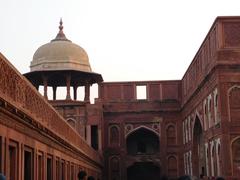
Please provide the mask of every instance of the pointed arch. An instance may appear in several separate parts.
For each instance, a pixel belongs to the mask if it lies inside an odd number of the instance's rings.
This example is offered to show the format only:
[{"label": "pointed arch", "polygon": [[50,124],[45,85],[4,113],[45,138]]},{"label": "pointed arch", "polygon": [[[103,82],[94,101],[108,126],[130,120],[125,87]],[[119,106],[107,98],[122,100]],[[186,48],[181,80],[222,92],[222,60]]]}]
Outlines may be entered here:
[{"label": "pointed arch", "polygon": [[[202,123],[198,116],[196,115],[194,120],[193,131],[193,152],[192,156],[193,174],[197,175],[199,177],[205,175],[206,175],[206,162],[205,151],[205,147],[203,135],[203,128]],[[199,154],[202,154],[200,157]]]},{"label": "pointed arch", "polygon": [[119,146],[120,144],[120,130],[119,126],[114,124],[115,125],[110,125],[109,128],[109,145],[112,146]]},{"label": "pointed arch", "polygon": [[232,138],[231,145],[231,158],[232,170],[232,174],[233,176],[237,176],[239,172],[238,166],[239,168],[240,164],[240,136],[235,137],[233,140]]},{"label": "pointed arch", "polygon": [[120,158],[117,156],[113,156],[109,158],[109,169],[110,179],[114,180],[118,180],[122,179],[120,177],[120,168],[121,170],[120,165]]},{"label": "pointed arch", "polygon": [[134,155],[139,154],[151,154],[159,152],[159,145],[160,145],[159,141],[159,137],[154,131],[150,130],[149,129],[149,128],[142,127],[140,128],[136,128],[135,130],[128,134],[127,138],[126,139],[126,145],[128,154]]},{"label": "pointed arch", "polygon": [[67,121],[68,124],[71,124],[69,125],[75,129],[76,127],[76,120],[72,118],[68,118]]},{"label": "pointed arch", "polygon": [[[202,130],[205,130],[203,128],[204,126],[203,119],[199,117],[201,117],[198,111],[196,110],[194,117],[193,123],[191,124],[195,125],[196,120],[198,119],[201,125]],[[193,125],[193,127],[194,127],[194,126]]]},{"label": "pointed arch", "polygon": [[239,121],[240,105],[240,87],[239,85],[236,85],[232,86],[232,87],[228,89],[228,106],[229,114],[228,112],[229,116],[228,114],[229,118],[229,121]]},{"label": "pointed arch", "polygon": [[146,126],[142,125],[138,127],[133,129],[126,134],[126,138],[133,133],[137,131],[138,131],[138,130],[143,128],[148,130],[152,132],[158,136],[159,136],[159,133],[158,133],[154,130]]},{"label": "pointed arch", "polygon": [[178,174],[178,161],[176,156],[175,155],[171,155],[167,157],[167,161],[168,175],[170,178],[177,178]]},{"label": "pointed arch", "polygon": [[171,123],[167,125],[166,128],[167,145],[169,146],[174,145],[176,145],[177,140],[176,137],[176,131],[175,124]]}]

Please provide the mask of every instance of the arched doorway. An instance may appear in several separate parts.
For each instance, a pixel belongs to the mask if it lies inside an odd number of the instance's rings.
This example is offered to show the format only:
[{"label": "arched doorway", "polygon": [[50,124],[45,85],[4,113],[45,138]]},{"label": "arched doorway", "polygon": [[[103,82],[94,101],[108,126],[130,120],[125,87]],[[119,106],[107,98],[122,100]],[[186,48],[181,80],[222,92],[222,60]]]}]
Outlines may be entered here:
[{"label": "arched doorway", "polygon": [[233,176],[239,176],[240,174],[240,136],[239,138],[233,141],[232,146],[232,158],[233,172]]},{"label": "arched doorway", "polygon": [[129,155],[138,155],[143,154],[141,155],[148,154],[154,154],[159,152],[159,136],[155,133],[145,128],[141,128],[133,132],[129,135],[128,136],[126,141],[127,145],[127,151]]},{"label": "arched doorway", "polygon": [[156,133],[149,129],[144,127],[141,127],[128,135],[126,140],[127,150],[128,155],[130,156],[132,160],[133,160],[132,165],[127,168],[127,180],[159,180],[160,178],[160,170],[159,159],[157,159],[159,152],[159,137]]},{"label": "arched doorway", "polygon": [[193,131],[193,157],[192,161],[193,169],[193,175],[200,177],[201,176],[206,175],[206,164],[205,151],[204,146],[203,129],[200,120],[198,117],[196,117],[194,126]]},{"label": "arched doorway", "polygon": [[127,180],[159,180],[160,178],[160,167],[151,162],[137,162],[128,168],[127,169]]}]

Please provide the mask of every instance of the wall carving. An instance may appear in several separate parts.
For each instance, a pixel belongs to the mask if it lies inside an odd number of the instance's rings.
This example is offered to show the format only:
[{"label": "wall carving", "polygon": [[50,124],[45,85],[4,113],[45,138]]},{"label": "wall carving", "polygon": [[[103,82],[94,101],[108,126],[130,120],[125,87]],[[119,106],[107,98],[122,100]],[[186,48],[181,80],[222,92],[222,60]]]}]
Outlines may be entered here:
[{"label": "wall carving", "polygon": [[10,105],[15,107],[15,111],[20,112],[26,117],[24,120],[32,125],[36,127],[43,127],[49,135],[53,137],[58,141],[62,143],[70,142],[80,149],[97,162],[101,162],[99,155],[88,146],[83,139],[79,136],[77,132],[73,131],[71,127],[65,121],[56,111],[42,96],[20,73],[15,70],[9,62],[0,54],[0,71],[3,76],[0,76],[0,99],[4,99],[5,103]]},{"label": "wall carving", "polygon": [[152,123],[145,123],[147,124],[140,123],[136,123],[132,124],[128,123],[125,125],[125,137],[126,137],[131,133],[135,131],[140,128],[145,128],[150,130],[154,132],[159,135],[160,135],[160,123],[154,122]]},{"label": "wall carving", "polygon": [[240,27],[240,23],[238,22],[225,22],[223,25],[224,29],[225,45],[227,47],[233,47],[240,46],[240,33],[239,35]]}]

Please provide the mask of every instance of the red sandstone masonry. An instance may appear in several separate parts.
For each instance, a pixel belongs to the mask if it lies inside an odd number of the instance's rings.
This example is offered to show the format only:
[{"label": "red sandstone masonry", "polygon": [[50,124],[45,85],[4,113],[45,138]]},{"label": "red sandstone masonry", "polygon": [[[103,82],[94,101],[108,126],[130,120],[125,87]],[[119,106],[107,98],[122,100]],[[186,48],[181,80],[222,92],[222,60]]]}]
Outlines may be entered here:
[{"label": "red sandstone masonry", "polygon": [[102,160],[96,151],[95,151],[89,146],[86,143],[72,127],[65,122],[65,121],[55,110],[27,80],[10,64],[4,56],[0,52],[0,73],[1,71],[0,80],[0,97],[15,107],[16,107],[21,111],[25,113],[30,117],[56,135],[76,148],[89,158],[98,163],[102,165]]},{"label": "red sandstone masonry", "polygon": [[179,91],[181,86],[181,81],[134,81],[130,82],[111,82],[101,83],[99,87],[99,99],[100,99],[104,102],[131,102],[138,101],[136,95],[136,86],[140,86],[142,85],[146,86],[147,94],[147,101],[162,101],[173,100],[179,102],[181,101],[181,92]]},{"label": "red sandstone masonry", "polygon": [[218,17],[213,24],[207,35],[184,75],[182,79],[182,95],[183,99],[182,102],[182,106],[188,101],[201,84],[216,66],[223,65],[230,65],[239,64],[240,46],[240,21],[239,17]]}]

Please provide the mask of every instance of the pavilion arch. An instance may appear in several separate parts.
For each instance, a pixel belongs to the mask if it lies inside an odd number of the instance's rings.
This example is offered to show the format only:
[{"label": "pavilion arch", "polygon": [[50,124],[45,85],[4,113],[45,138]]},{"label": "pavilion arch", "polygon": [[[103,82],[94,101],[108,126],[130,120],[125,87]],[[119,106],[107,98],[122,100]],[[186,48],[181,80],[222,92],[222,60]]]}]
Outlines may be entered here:
[{"label": "pavilion arch", "polygon": [[[230,147],[231,155],[230,153],[231,157],[232,175],[234,176],[235,174],[235,176],[239,174],[239,170],[238,168],[240,165],[240,158],[239,154],[240,152],[237,151],[240,151],[240,136],[238,136],[232,139],[230,144],[231,146],[230,145],[231,149]],[[236,155],[237,153],[237,157]]]},{"label": "pavilion arch", "polygon": [[159,151],[160,144],[159,139],[159,135],[151,129],[147,128],[144,126],[145,127],[141,127],[137,128],[133,131],[127,135],[126,140],[127,153],[130,155],[138,155],[151,154],[158,153]]},{"label": "pavilion arch", "polygon": [[65,121],[67,121],[67,123],[71,125],[71,128],[72,126],[75,130],[76,126],[76,120],[72,118],[69,118]]}]

